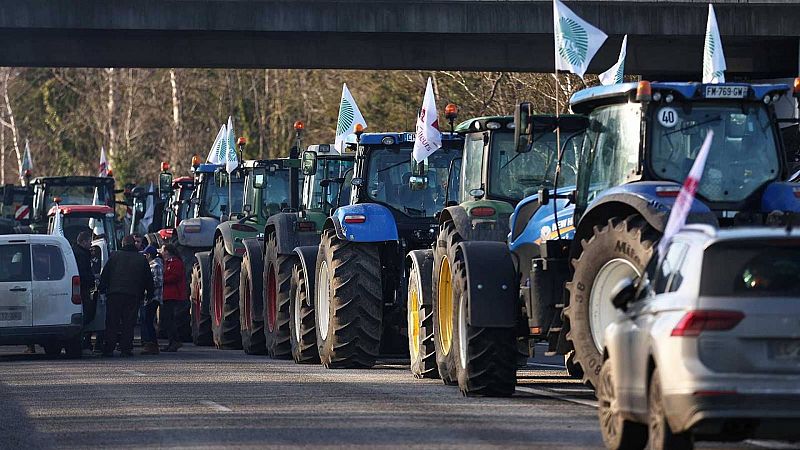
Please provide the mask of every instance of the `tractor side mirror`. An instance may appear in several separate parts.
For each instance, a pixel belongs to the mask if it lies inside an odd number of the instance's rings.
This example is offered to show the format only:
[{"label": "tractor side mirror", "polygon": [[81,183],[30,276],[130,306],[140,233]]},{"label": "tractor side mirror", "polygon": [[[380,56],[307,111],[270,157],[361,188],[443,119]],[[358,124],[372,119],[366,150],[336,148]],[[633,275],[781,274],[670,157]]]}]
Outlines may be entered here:
[{"label": "tractor side mirror", "polygon": [[317,170],[317,153],[313,151],[307,151],[303,152],[301,164],[302,169],[302,173],[307,176],[314,175]]},{"label": "tractor side mirror", "polygon": [[159,192],[162,197],[172,194],[173,190],[172,187],[173,177],[172,173],[168,172],[161,172],[159,176]]},{"label": "tractor side mirror", "polygon": [[227,186],[228,176],[227,172],[223,170],[217,170],[214,174],[214,178],[215,182],[218,187],[223,187]]},{"label": "tractor side mirror", "polygon": [[635,280],[626,277],[618,282],[612,291],[611,296],[611,300],[614,307],[622,311],[626,311],[629,303],[634,300],[637,289],[637,284]]},{"label": "tractor side mirror", "polygon": [[411,157],[411,175],[408,182],[409,184],[409,188],[413,191],[426,190],[428,183],[428,179],[427,175],[428,171],[428,162],[427,158],[420,162],[416,161],[413,155]]},{"label": "tractor side mirror", "polygon": [[253,176],[253,187],[259,189],[264,188],[266,175],[264,169],[255,169]]},{"label": "tractor side mirror", "polygon": [[514,118],[514,146],[517,153],[526,153],[530,151],[532,146],[533,126],[532,116],[533,114],[533,108],[531,102],[522,102],[515,107]]}]

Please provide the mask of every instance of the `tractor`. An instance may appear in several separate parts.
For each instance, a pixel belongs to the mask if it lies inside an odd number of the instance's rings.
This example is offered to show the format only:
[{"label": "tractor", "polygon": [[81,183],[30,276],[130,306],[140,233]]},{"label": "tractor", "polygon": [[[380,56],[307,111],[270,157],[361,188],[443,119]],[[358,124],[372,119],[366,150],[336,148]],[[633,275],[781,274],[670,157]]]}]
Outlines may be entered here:
[{"label": "tractor", "polygon": [[[249,354],[263,354],[266,350],[264,340],[260,282],[263,276],[263,230],[270,216],[291,208],[293,192],[296,196],[299,182],[296,150],[293,150],[291,159],[253,160],[245,161],[233,174],[245,179],[243,194],[244,202],[241,212],[235,213],[217,227],[214,237],[214,246],[208,258],[210,264],[205,268],[211,272],[209,311],[214,345],[221,349],[243,349]],[[243,276],[245,285],[244,293],[240,292],[240,280]]]},{"label": "tractor", "polygon": [[[709,130],[715,133],[697,194],[687,220],[723,228],[744,225],[782,225],[793,221],[800,210],[800,186],[786,182],[788,171],[774,103],[791,92],[788,85],[731,83],[713,84],[645,81],[584,89],[571,98],[571,111],[588,116],[588,126],[578,156],[574,191],[558,183],[554,192],[542,187],[535,202],[520,202],[511,217],[511,234],[508,245],[480,249],[461,242],[464,270],[453,281],[453,303],[459,313],[453,337],[459,386],[467,394],[473,393],[474,376],[469,362],[482,350],[475,340],[488,331],[495,353],[510,353],[515,343],[511,331],[524,331],[532,338],[547,341],[549,353],[566,355],[569,368],[595,387],[603,359],[603,331],[618,315],[611,303],[612,293],[623,278],[637,279],[654,253],[680,189]],[[550,204],[566,201],[575,206],[573,223],[560,223],[560,237],[552,235],[552,227],[542,225],[544,216],[551,214]],[[536,118],[530,114],[530,105],[519,105],[517,112],[519,136],[514,145],[525,146]],[[492,382],[497,393],[509,396],[515,383],[514,372],[496,372]],[[495,270],[488,274],[480,272],[486,261],[493,261]],[[483,313],[492,308],[494,320],[485,323]],[[562,232],[575,228],[571,239]]]},{"label": "tractor", "polygon": [[11,234],[18,230],[22,231],[18,227],[28,228],[30,223],[33,200],[33,191],[31,187],[27,186],[18,186],[9,184],[0,187],[0,234]]},{"label": "tractor", "polygon": [[[454,130],[465,138],[463,154],[455,159],[448,176],[447,207],[437,216],[439,236],[432,248],[412,251],[406,257],[406,264],[409,268],[408,309],[409,350],[412,374],[418,378],[442,378],[445,383],[455,384],[454,368],[450,361],[452,342],[452,304],[444,304],[451,296],[446,290],[451,288],[451,271],[462,270],[454,265],[456,247],[461,241],[506,243],[509,233],[509,219],[516,205],[536,195],[541,187],[553,188],[557,162],[555,125],[560,122],[562,142],[568,144],[568,154],[563,163],[569,174],[566,181],[574,184],[576,146],[585,126],[585,118],[578,116],[537,116],[531,144],[518,153],[514,147],[514,120],[512,116],[477,117],[462,123]],[[521,364],[526,364],[529,352],[527,336],[519,340],[518,356]],[[571,219],[571,211],[564,211],[559,219]],[[503,361],[513,365],[513,360]]]},{"label": "tractor", "polygon": [[168,188],[163,189],[159,189],[161,201],[164,205],[161,209],[161,224],[163,227],[156,232],[147,234],[146,237],[149,245],[159,247],[165,243],[172,241],[175,232],[182,219],[189,217],[190,204],[190,200],[195,187],[195,181],[193,177],[185,176],[172,179],[170,175],[171,182]]},{"label": "tractor", "polygon": [[[106,205],[113,209],[116,205],[115,196],[115,183],[112,177],[66,176],[62,177],[36,177],[30,182],[33,189],[33,212],[30,225],[34,233],[42,233],[46,231],[48,222],[47,213],[55,205],[54,198],[59,197],[64,205]],[[121,227],[115,232],[122,233]]]},{"label": "tractor", "polygon": [[373,366],[379,355],[405,355],[407,348],[406,303],[409,272],[404,262],[409,251],[428,248],[433,244],[438,230],[435,214],[445,207],[448,173],[455,159],[461,155],[464,142],[462,137],[453,133],[442,133],[442,147],[420,164],[411,159],[415,133],[364,133],[357,129],[356,156],[354,168],[340,188],[351,190],[349,204],[340,207],[325,221],[315,263],[315,272],[313,303],[317,346],[321,363],[328,368],[361,368]]},{"label": "tractor", "polygon": [[[314,279],[306,269],[314,270],[320,237],[325,221],[340,204],[339,197],[346,173],[354,166],[355,146],[346,147],[345,152],[339,153],[332,144],[310,145],[301,157],[303,174],[302,201],[297,212],[286,212],[274,215],[268,219],[264,232],[265,245],[264,250],[263,293],[253,289],[252,298],[265,299],[261,328],[266,336],[266,350],[272,358],[293,358],[298,364],[319,361],[314,330],[313,308],[308,302]],[[241,289],[245,288],[243,271]]]}]

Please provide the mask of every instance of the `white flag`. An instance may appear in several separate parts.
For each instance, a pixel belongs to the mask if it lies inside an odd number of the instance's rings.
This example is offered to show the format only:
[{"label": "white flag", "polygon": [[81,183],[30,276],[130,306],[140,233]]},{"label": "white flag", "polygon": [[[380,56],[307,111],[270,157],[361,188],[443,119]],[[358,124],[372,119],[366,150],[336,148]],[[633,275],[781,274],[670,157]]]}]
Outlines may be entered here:
[{"label": "white flag", "polygon": [[720,36],[713,5],[709,4],[709,8],[704,48],[703,71],[703,83],[725,83],[724,73],[726,69],[726,64]]},{"label": "white flag", "polygon": [[64,236],[64,233],[62,219],[62,213],[57,204],[56,209],[54,216],[53,229],[52,227],[51,235]]},{"label": "white flag", "polygon": [[412,154],[417,162],[421,162],[437,150],[442,147],[442,136],[439,129],[438,116],[431,78],[428,79],[422,106],[416,122],[416,137]]},{"label": "white flag", "polygon": [[101,152],[100,159],[98,167],[98,177],[107,177],[109,174],[109,166],[105,151],[103,146],[101,146]]},{"label": "white flag", "polygon": [[225,160],[226,170],[230,175],[238,166],[238,159],[235,142],[235,134],[233,128],[232,118],[229,116],[227,127],[227,135],[224,146],[226,150],[225,155]]},{"label": "white flag", "polygon": [[588,67],[591,60],[607,38],[605,33],[582,19],[558,0],[553,0],[555,50],[556,70],[566,70],[576,74],[582,78]]},{"label": "white flag", "polygon": [[345,83],[343,86],[342,95],[341,99],[335,139],[335,148],[340,152],[344,151],[344,143],[348,135],[355,133],[356,125],[360,124],[366,130],[367,124]]},{"label": "white flag", "polygon": [[143,229],[143,233],[147,233],[151,224],[153,223],[154,213],[154,193],[155,191],[153,183],[151,182],[149,187],[148,194],[146,201],[146,209],[144,215],[141,220],[140,223]]},{"label": "white flag", "polygon": [[224,164],[225,160],[225,148],[226,127],[223,123],[212,145],[207,158],[207,162],[218,165]]},{"label": "white flag", "polygon": [[658,252],[659,258],[663,258],[668,245],[671,239],[685,224],[703,173],[707,156],[709,152],[713,138],[713,131],[709,131],[707,135],[684,183],[680,190],[677,198],[670,213],[663,235],[658,245]]},{"label": "white flag", "polygon": [[20,168],[20,175],[19,173],[20,180],[24,180],[25,175],[27,171],[32,171],[33,165],[32,158],[30,152],[29,143],[26,138],[25,145],[25,151]]},{"label": "white flag", "polygon": [[625,35],[622,42],[620,53],[617,63],[608,70],[599,75],[599,81],[604,85],[622,84],[624,80],[624,66],[626,55],[627,35]]}]

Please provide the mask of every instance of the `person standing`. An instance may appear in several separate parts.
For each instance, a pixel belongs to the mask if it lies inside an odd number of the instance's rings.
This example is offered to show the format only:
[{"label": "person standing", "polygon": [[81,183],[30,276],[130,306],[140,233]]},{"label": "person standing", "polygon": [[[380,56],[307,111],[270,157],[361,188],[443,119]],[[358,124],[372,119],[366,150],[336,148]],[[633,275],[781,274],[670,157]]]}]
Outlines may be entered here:
[{"label": "person standing", "polygon": [[169,340],[169,344],[161,349],[161,351],[170,352],[175,352],[183,345],[178,336],[177,317],[181,309],[182,303],[187,299],[186,290],[186,276],[183,262],[179,257],[177,248],[172,244],[166,244],[161,248],[161,253],[165,261],[163,288],[163,306],[161,310],[161,325],[166,327],[167,333]]},{"label": "person standing", "polygon": [[159,350],[155,325],[156,315],[163,302],[163,262],[154,246],[147,246],[142,252],[148,260],[153,280],[154,289],[152,298],[146,302],[142,308],[142,326],[141,333],[143,349],[141,355],[155,355],[159,354]]},{"label": "person standing", "polygon": [[[95,277],[92,269],[91,254],[91,243],[92,233],[89,231],[82,231],[77,236],[73,251],[77,266],[80,280],[80,294],[83,307],[83,323],[86,325],[92,322],[96,314],[96,304],[90,301],[91,291],[95,286]],[[91,347],[91,333],[84,334],[84,345],[83,347],[87,349]]]},{"label": "person standing", "polygon": [[152,276],[148,262],[136,249],[134,240],[132,236],[125,236],[122,241],[122,249],[112,253],[108,262],[102,270],[99,287],[99,291],[107,295],[106,325],[105,340],[103,356],[112,356],[119,337],[121,356],[133,356],[132,350],[135,324],[138,310],[144,299],[152,298],[154,289]]}]

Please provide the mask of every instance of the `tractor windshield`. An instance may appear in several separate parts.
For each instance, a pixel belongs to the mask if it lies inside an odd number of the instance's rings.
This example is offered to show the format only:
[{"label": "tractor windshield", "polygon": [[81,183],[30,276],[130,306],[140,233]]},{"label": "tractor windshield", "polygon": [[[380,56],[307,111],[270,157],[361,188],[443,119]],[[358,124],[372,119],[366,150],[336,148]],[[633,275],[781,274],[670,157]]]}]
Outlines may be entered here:
[{"label": "tractor windshield", "polygon": [[[354,163],[352,159],[345,160],[329,158],[319,159],[317,171],[313,179],[309,179],[311,192],[310,198],[305,200],[306,208],[310,210],[320,210],[327,213],[336,208],[340,203],[338,197],[340,191],[340,187],[344,181],[345,173],[352,168]],[[343,197],[347,194],[343,191]],[[325,180],[327,183],[320,183]],[[323,184],[327,185],[323,189]]]},{"label": "tractor windshield", "polygon": [[91,185],[48,185],[44,194],[47,210],[54,206],[53,197],[60,197],[62,205],[94,205],[92,204],[104,205],[113,195],[108,188],[104,186],[98,187]]},{"label": "tractor windshield", "polygon": [[264,219],[278,213],[284,208],[289,208],[289,169],[284,170],[266,171],[265,183],[263,189],[261,214]]},{"label": "tractor windshield", "polygon": [[366,183],[367,194],[372,200],[386,204],[410,216],[426,216],[431,217],[437,211],[443,209],[445,202],[445,190],[451,160],[460,156],[460,151],[444,148],[433,153],[428,159],[427,187],[420,190],[412,190],[409,184],[411,176],[411,145],[402,147],[374,147],[370,149],[368,171]]},{"label": "tractor windshield", "polygon": [[740,103],[722,102],[678,102],[653,108],[651,124],[649,162],[651,170],[659,178],[683,183],[708,132],[713,130],[714,135],[699,188],[699,196],[713,202],[734,202],[743,201],[766,182],[777,179],[780,174],[780,164],[773,126],[765,106],[757,102]]},{"label": "tractor windshield", "polygon": [[[93,239],[105,238],[109,244],[109,250],[116,250],[116,233],[113,214],[109,216],[104,215],[92,214],[73,213],[62,216],[62,225],[65,238],[72,244],[76,242],[78,234],[84,231],[90,231]],[[50,216],[49,223],[48,232],[52,232],[53,222],[53,216]]]},{"label": "tractor windshield", "polygon": [[[535,135],[531,151],[526,153],[517,153],[514,148],[514,134],[506,132],[492,134],[488,193],[492,196],[504,198],[517,202],[538,192],[539,186],[554,188],[554,176],[557,163],[556,140],[556,132],[550,132]],[[574,186],[577,173],[575,161],[580,147],[580,139],[571,139],[576,133],[561,133],[561,141],[565,152],[562,162],[562,171],[559,177],[559,186]]]},{"label": "tractor windshield", "polygon": [[206,184],[203,194],[203,199],[201,205],[200,216],[218,218],[222,215],[222,206],[226,205],[226,213],[241,211],[242,207],[244,184],[243,178],[233,179],[231,189],[233,198],[232,205],[228,206],[228,194],[229,190],[227,184],[221,186],[215,182],[212,176]]}]

